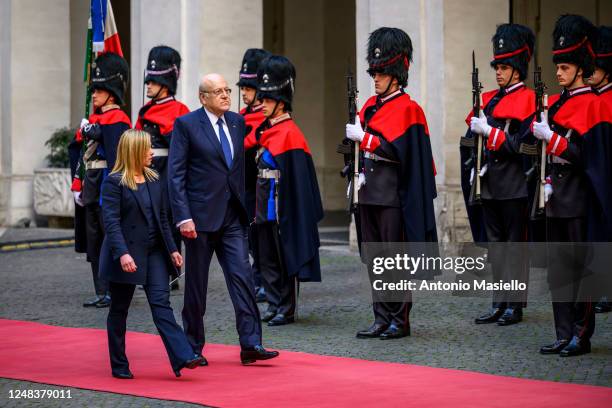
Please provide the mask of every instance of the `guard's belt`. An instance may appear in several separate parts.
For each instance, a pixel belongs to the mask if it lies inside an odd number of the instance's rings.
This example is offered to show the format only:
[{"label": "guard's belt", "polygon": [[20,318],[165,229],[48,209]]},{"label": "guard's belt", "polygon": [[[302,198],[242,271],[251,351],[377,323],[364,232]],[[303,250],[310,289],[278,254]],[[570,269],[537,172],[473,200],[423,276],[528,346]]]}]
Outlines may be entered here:
[{"label": "guard's belt", "polygon": [[168,156],[169,149],[167,148],[154,148],[152,150],[155,158],[156,157],[163,157]]},{"label": "guard's belt", "polygon": [[380,156],[370,152],[365,152],[364,155],[365,158],[375,161],[383,161],[393,163],[400,163],[397,161],[391,160]]},{"label": "guard's belt", "polygon": [[258,178],[267,179],[280,179],[280,172],[279,170],[265,169],[259,169],[258,174]]},{"label": "guard's belt", "polygon": [[94,160],[86,162],[86,170],[99,169],[103,169],[107,168],[107,161],[105,160]]}]

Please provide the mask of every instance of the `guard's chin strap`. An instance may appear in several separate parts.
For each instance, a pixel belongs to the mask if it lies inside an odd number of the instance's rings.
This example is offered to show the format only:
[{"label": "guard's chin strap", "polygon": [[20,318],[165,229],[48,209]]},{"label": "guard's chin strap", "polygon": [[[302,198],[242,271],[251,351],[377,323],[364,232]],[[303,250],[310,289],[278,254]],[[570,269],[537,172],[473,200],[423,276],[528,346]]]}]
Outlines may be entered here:
[{"label": "guard's chin strap", "polygon": [[508,87],[509,86],[511,81],[513,80],[513,76],[515,71],[515,69],[516,68],[512,67],[512,72],[510,76],[510,77],[507,82],[503,87],[504,89]]},{"label": "guard's chin strap", "polygon": [[155,101],[158,99],[159,95],[162,91],[164,88],[164,86],[160,86],[160,88],[156,94],[152,97],[152,100]]},{"label": "guard's chin strap", "polygon": [[570,89],[571,89],[571,88],[575,82],[577,78],[578,73],[580,69],[581,68],[577,68],[576,72],[573,79],[572,80],[570,84],[565,88]]},{"label": "guard's chin strap", "polygon": [[381,96],[382,97],[384,97],[388,95],[389,90],[393,83],[393,79],[395,79],[396,78],[392,78],[385,90]]},{"label": "guard's chin strap", "polygon": [[110,91],[109,94],[104,102],[100,107],[100,109],[105,106],[106,106],[106,105],[108,102],[111,96]]},{"label": "guard's chin strap", "polygon": [[598,89],[602,86],[602,83],[608,79],[609,79],[609,75],[607,72],[597,84],[592,86],[593,87],[591,88]]},{"label": "guard's chin strap", "polygon": [[274,118],[275,116],[276,111],[278,107],[279,102],[277,99],[274,107],[274,108],[269,117],[270,118]]}]

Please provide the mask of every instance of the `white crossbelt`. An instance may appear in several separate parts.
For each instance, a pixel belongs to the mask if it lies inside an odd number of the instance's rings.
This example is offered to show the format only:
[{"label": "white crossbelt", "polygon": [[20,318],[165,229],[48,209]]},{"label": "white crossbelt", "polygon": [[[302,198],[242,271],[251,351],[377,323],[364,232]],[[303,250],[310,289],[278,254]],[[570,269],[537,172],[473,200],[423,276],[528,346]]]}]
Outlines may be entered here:
[{"label": "white crossbelt", "polygon": [[154,155],[154,157],[163,157],[168,156],[169,150],[168,148],[153,148],[152,151]]},{"label": "white crossbelt", "polygon": [[105,160],[92,160],[94,161],[90,161],[86,162],[86,170],[98,169],[102,169],[107,168],[107,161]]},{"label": "white crossbelt", "polygon": [[365,152],[364,155],[365,158],[375,161],[384,161],[392,163],[400,163],[397,161],[391,160],[380,156],[374,153],[369,152]]},{"label": "white crossbelt", "polygon": [[258,178],[267,179],[280,179],[280,172],[279,170],[265,169],[259,169],[258,176]]}]

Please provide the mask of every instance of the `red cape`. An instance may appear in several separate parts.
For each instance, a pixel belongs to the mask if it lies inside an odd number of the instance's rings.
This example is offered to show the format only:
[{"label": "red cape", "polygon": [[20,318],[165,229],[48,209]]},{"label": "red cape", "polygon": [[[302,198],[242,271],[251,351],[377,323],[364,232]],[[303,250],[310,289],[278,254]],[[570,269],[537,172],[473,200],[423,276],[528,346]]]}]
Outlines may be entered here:
[{"label": "red cape", "polygon": [[179,117],[190,112],[189,108],[183,103],[173,99],[167,102],[157,104],[153,104],[153,101],[150,101],[141,108],[135,128],[138,129],[142,129],[143,127],[142,121],[145,120],[157,124],[159,127],[162,135],[166,135],[172,132],[175,120]]}]

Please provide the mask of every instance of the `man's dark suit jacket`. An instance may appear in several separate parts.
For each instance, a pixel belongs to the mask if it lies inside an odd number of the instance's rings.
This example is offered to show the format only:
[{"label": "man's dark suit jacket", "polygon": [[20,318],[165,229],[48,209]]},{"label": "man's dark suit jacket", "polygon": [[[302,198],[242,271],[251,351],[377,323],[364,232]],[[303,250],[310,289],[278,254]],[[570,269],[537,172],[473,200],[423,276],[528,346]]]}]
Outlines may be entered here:
[{"label": "man's dark suit jacket", "polygon": [[227,166],[220,143],[213,128],[217,124],[212,124],[203,108],[201,108],[180,117],[176,120],[172,134],[168,167],[168,186],[173,217],[176,223],[189,219],[193,219],[197,231],[212,232],[219,230],[222,226],[227,208],[232,203],[243,225],[249,225],[245,204],[244,163],[244,147],[245,123],[242,116],[233,112],[225,112],[224,119],[229,130],[234,152],[231,168]]}]

